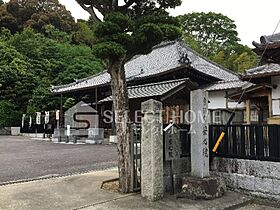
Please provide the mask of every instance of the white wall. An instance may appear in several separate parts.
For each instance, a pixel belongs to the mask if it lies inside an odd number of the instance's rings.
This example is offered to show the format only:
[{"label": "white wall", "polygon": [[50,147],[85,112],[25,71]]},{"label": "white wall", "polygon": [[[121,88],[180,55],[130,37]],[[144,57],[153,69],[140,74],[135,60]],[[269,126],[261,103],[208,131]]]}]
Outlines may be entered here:
[{"label": "white wall", "polygon": [[[210,101],[209,105],[209,109],[227,109],[226,100],[225,95],[226,97],[226,91],[212,91],[210,92],[209,93],[209,101]],[[243,103],[237,105],[237,102],[233,102],[229,101],[228,104],[228,108],[235,109],[236,107],[237,106],[237,108],[245,108],[245,104]],[[235,91],[228,91],[229,94]]]},{"label": "white wall", "polygon": [[209,109],[226,109],[226,100],[225,95],[226,95],[225,91],[211,91],[213,92],[209,92],[209,99],[210,103],[208,105]]},{"label": "white wall", "polygon": [[273,115],[280,115],[280,76],[276,77],[272,77],[272,85],[277,85],[277,88],[276,89],[272,89],[272,105]]}]

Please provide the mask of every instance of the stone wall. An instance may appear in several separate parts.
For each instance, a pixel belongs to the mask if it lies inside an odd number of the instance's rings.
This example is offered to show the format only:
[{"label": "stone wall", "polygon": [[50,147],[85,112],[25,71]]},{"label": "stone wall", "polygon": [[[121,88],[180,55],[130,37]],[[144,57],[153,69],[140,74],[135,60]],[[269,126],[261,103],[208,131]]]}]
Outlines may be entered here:
[{"label": "stone wall", "polygon": [[211,164],[211,173],[223,177],[226,183],[229,188],[241,190],[257,196],[273,199],[280,200],[280,163],[278,162],[259,161],[251,160],[236,159],[224,158],[219,158],[215,157]]},{"label": "stone wall", "polygon": [[4,128],[0,128],[0,135],[11,135],[11,128],[10,127],[6,127]]}]

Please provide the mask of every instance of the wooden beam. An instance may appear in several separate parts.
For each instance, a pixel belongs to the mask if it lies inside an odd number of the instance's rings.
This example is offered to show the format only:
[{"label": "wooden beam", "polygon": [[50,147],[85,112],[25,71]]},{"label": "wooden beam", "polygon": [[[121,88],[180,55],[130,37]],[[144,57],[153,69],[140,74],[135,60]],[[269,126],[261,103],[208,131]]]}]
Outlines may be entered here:
[{"label": "wooden beam", "polygon": [[251,103],[250,99],[247,99],[246,102],[246,123],[249,124],[251,123]]},{"label": "wooden beam", "polygon": [[269,118],[273,117],[272,104],[272,93],[271,91],[268,95],[268,99],[269,113]]}]

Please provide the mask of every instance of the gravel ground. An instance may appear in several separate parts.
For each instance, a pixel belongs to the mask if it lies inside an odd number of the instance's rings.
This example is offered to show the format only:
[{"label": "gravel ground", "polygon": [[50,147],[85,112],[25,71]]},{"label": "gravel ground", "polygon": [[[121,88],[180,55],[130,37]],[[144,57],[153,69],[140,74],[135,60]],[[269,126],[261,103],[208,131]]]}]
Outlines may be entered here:
[{"label": "gravel ground", "polygon": [[31,179],[43,177],[72,174],[95,170],[99,170],[117,166],[117,149],[115,145],[75,145],[57,144],[50,142],[35,140],[25,137],[20,137],[0,136],[0,183],[26,179]]}]

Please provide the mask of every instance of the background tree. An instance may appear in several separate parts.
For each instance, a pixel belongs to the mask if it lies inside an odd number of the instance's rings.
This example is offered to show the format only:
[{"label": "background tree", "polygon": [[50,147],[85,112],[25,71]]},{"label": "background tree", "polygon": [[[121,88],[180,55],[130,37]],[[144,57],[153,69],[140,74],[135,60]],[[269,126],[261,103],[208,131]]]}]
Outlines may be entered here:
[{"label": "background tree", "polygon": [[184,38],[187,44],[196,51],[223,66],[229,69],[237,72],[241,72],[245,70],[253,67],[257,64],[258,58],[256,54],[248,47],[240,44],[238,35],[234,21],[228,17],[224,15],[211,12],[207,13],[199,13],[195,12],[178,17],[181,23],[182,30],[184,31]]},{"label": "background tree", "polygon": [[0,13],[0,26],[6,27],[10,29],[14,33],[22,30],[26,27],[30,27],[39,32],[44,32],[44,27],[50,24],[54,26],[58,29],[65,32],[70,32],[75,30],[76,26],[74,19],[69,11],[66,10],[65,6],[61,5],[58,0],[12,0],[7,3],[1,6]]},{"label": "background tree", "polygon": [[1,83],[0,92],[0,100],[3,100],[11,102],[16,106],[19,111],[23,111],[27,105],[28,101],[32,94],[31,90],[35,88],[37,84],[37,81],[29,70],[31,66],[26,60],[26,58],[18,52],[17,53],[16,49],[4,43],[0,43],[0,85]]},{"label": "background tree", "polygon": [[1,100],[0,103],[0,126],[1,128],[4,127],[18,126],[22,123],[20,123],[21,119],[21,114],[18,110],[17,112],[17,107],[12,103],[8,101],[4,100]]},{"label": "background tree", "polygon": [[8,29],[13,33],[17,32],[19,29],[19,25],[17,19],[11,14],[6,10],[6,6],[4,5],[0,5],[0,28],[4,28],[3,27]]},{"label": "background tree", "polygon": [[[125,192],[133,191],[130,186],[131,175],[130,144],[129,117],[128,110],[129,112],[127,90],[124,66],[125,62],[137,54],[142,53],[147,53],[154,45],[159,43],[164,40],[171,40],[180,36],[179,23],[173,18],[169,17],[165,9],[172,8],[181,4],[181,0],[167,0],[163,1],[159,0],[150,1],[138,0],[125,0],[123,5],[120,5],[118,0],[103,1],[85,0],[77,0],[81,7],[90,13],[92,19],[97,23],[95,31],[97,42],[93,47],[94,53],[103,59],[111,76],[111,85],[113,100],[113,106],[115,113],[116,130],[118,138],[118,160],[120,184],[120,191]],[[103,21],[96,15],[95,10],[98,10],[104,17]]]},{"label": "background tree", "polygon": [[90,23],[83,20],[78,20],[77,25],[77,31],[72,34],[72,43],[77,44],[81,44],[86,45],[90,47],[92,47],[95,42],[96,44],[96,38],[93,31],[93,28],[91,28]]},{"label": "background tree", "polygon": [[236,30],[236,26],[233,20],[224,15],[211,12],[207,13],[201,12],[202,13],[193,12],[195,13],[190,13],[179,17],[180,21],[181,21],[182,27],[186,35],[191,37],[195,39],[200,44],[200,48],[204,51],[206,56],[212,55],[220,51],[221,47],[223,46],[227,47],[239,41],[238,34]]},{"label": "background tree", "polygon": [[[12,35],[8,29],[2,28],[0,32],[0,103],[3,102],[4,109],[9,102],[17,113],[32,113],[38,111],[54,110],[59,108],[59,101],[54,97],[50,91],[51,85],[57,85],[66,84],[82,78],[90,76],[100,72],[104,69],[102,62],[93,55],[91,49],[86,46],[70,44],[71,36],[64,40],[62,35],[66,32],[62,32],[50,25],[48,37],[43,34],[37,33],[33,30],[29,28],[24,29],[22,32]],[[2,125],[8,126],[11,125],[11,119],[14,119],[14,125],[20,124],[20,119],[15,117],[4,120],[7,115],[3,115]]]},{"label": "background tree", "polygon": [[72,107],[76,104],[76,100],[73,98],[67,98],[64,104],[63,105],[63,109],[66,110],[70,109]]},{"label": "background tree", "polygon": [[220,51],[216,54],[209,57],[211,60],[231,70],[239,73],[243,73],[245,69],[246,70],[252,68],[258,65],[259,61],[259,59],[257,55],[248,47],[240,44],[239,43],[235,43],[234,45],[224,49]]}]

